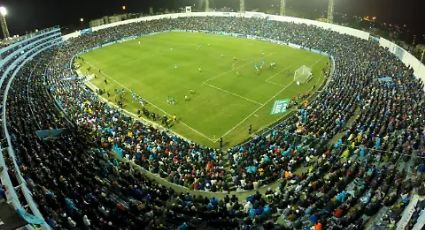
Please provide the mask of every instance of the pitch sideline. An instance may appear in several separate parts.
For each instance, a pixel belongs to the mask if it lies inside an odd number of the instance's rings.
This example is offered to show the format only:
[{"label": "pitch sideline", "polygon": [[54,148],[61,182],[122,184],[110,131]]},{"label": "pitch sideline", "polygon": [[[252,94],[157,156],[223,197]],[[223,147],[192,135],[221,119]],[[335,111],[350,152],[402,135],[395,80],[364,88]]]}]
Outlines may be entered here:
[{"label": "pitch sideline", "polygon": [[[179,121],[179,123],[185,126],[199,135],[205,138],[214,143],[218,142],[217,141],[216,139],[213,139],[198,130],[195,129],[184,122],[183,121]],[[130,89],[121,83],[117,81],[111,77],[103,71],[100,72],[100,73],[117,84],[118,85],[130,92],[131,92],[131,89]],[[160,111],[169,116],[173,116],[158,106],[143,98],[144,100]],[[96,68],[96,67],[92,65],[92,64],[86,61],[84,62],[88,64],[88,65],[94,68]],[[179,135],[181,135],[180,133]]]}]

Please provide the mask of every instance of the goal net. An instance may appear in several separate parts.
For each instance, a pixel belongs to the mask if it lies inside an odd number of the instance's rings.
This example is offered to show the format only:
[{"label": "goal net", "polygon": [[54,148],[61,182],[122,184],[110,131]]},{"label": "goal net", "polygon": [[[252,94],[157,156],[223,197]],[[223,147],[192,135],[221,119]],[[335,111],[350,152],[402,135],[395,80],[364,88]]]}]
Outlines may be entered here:
[{"label": "goal net", "polygon": [[298,85],[301,84],[308,82],[312,77],[312,75],[311,68],[307,67],[308,66],[303,65],[295,71],[294,76],[294,80]]}]

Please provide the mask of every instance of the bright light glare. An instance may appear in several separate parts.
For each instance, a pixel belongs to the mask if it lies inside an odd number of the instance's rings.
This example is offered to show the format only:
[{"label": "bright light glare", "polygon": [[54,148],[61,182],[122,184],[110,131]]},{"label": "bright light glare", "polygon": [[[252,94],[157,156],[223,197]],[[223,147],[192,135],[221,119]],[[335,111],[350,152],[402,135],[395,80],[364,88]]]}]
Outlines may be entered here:
[{"label": "bright light glare", "polygon": [[0,15],[5,16],[7,15],[7,9],[3,6],[1,6],[0,9]]},{"label": "bright light glare", "polygon": [[84,22],[84,18],[80,18],[80,22]]}]

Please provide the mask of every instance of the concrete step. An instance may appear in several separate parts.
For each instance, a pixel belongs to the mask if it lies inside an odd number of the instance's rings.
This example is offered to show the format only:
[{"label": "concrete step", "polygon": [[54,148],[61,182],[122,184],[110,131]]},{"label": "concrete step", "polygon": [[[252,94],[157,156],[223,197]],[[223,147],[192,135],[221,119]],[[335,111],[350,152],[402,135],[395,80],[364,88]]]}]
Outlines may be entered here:
[{"label": "concrete step", "polygon": [[405,208],[403,212],[402,217],[398,223],[397,224],[397,228],[395,229],[401,230],[405,229],[409,222],[414,212],[416,206],[419,200],[419,197],[416,193],[411,200],[406,208]]},{"label": "concrete step", "polygon": [[419,230],[423,229],[423,228],[425,225],[425,209],[423,209],[420,214],[419,219],[418,217],[417,221],[412,230]]}]

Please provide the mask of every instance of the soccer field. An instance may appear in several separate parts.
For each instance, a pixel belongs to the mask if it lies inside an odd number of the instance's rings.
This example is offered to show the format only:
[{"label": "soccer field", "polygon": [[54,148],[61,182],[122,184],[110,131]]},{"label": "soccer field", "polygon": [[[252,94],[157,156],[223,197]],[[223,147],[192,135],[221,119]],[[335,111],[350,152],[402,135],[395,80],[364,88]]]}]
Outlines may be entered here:
[{"label": "soccer field", "polygon": [[[142,106],[132,98],[132,91],[145,100],[147,109],[160,115],[177,116],[177,121],[170,127],[175,132],[198,143],[215,148],[219,147],[219,140],[222,136],[226,148],[250,138],[248,131],[251,124],[253,132],[258,132],[283,117],[295,108],[289,108],[283,113],[271,114],[276,101],[300,96],[318,89],[325,81],[323,70],[329,68],[329,59],[325,56],[264,41],[201,33],[181,32],[166,32],[158,34],[146,36],[133,40],[104,47],[84,54],[76,61],[82,73],[94,77],[90,80],[97,88],[107,91],[109,96],[105,93],[103,97],[114,104],[121,93],[125,104],[124,109],[135,114]],[[294,81],[294,71],[304,64],[312,69],[313,77],[308,83],[297,85]],[[271,68],[271,63],[277,64]],[[158,125],[162,122],[157,120]]]}]

